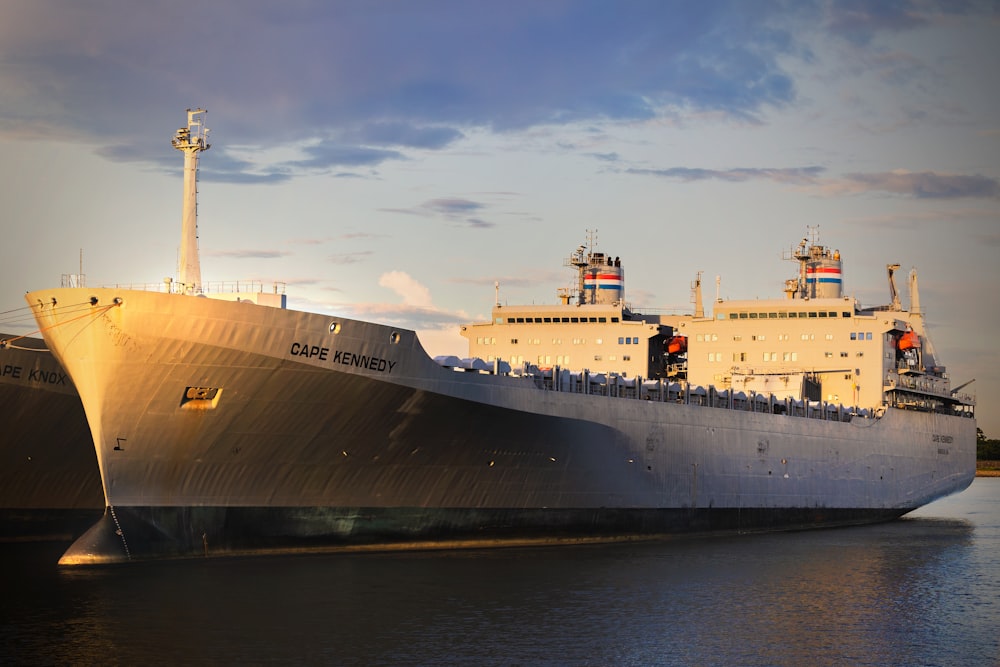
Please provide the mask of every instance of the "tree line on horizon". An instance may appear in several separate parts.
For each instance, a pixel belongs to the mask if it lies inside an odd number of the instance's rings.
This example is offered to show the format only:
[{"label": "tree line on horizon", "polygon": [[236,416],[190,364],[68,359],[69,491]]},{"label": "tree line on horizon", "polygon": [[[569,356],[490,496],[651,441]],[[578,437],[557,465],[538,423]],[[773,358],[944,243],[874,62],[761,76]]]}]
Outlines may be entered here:
[{"label": "tree line on horizon", "polygon": [[1000,460],[1000,440],[986,438],[982,429],[977,427],[977,460],[988,460],[993,461]]}]

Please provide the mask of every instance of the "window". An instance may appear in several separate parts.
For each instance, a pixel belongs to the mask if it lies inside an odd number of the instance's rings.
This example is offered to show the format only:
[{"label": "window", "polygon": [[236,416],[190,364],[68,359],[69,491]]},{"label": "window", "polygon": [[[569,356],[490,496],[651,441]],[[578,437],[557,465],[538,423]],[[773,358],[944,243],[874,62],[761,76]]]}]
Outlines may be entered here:
[{"label": "window", "polygon": [[824,355],[825,358],[831,358],[833,357],[833,353],[831,352],[825,352]]},{"label": "window", "polygon": [[625,344],[624,343],[625,340],[624,337],[619,337],[618,342],[619,345]]},{"label": "window", "polygon": [[600,355],[594,355],[594,360],[596,361],[600,361],[602,360],[602,356]]},{"label": "window", "polygon": [[777,352],[763,352],[763,361],[777,361]]},{"label": "window", "polygon": [[516,338],[512,338],[514,339],[510,339],[510,343],[515,345],[518,344],[518,339]]},{"label": "window", "polygon": [[872,333],[870,332],[866,332],[866,340],[872,340]]},{"label": "window", "polygon": [[832,333],[829,333],[825,334],[825,339],[828,340],[833,340],[834,338],[833,334]]},{"label": "window", "polygon": [[630,355],[623,355],[623,361],[630,361],[631,359]]},{"label": "window", "polygon": [[851,332],[850,335],[850,340],[855,341],[853,340],[857,340],[857,336],[858,336],[856,332]]},{"label": "window", "polygon": [[734,335],[732,340],[738,342],[742,340],[742,336],[740,335]]},{"label": "window", "polygon": [[632,342],[633,344],[638,345],[639,343],[639,338],[637,337],[633,337]]},{"label": "window", "polygon": [[840,357],[842,358],[846,358],[849,356],[848,353],[849,352],[843,351],[840,353]]},{"label": "window", "polygon": [[603,338],[597,338],[595,342],[597,345],[603,344]]}]

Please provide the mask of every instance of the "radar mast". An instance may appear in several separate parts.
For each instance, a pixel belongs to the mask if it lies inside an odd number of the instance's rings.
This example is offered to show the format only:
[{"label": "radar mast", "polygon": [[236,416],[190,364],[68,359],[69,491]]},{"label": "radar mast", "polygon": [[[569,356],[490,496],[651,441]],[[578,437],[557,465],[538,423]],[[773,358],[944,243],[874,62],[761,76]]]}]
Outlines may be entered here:
[{"label": "radar mast", "polygon": [[208,111],[200,109],[187,109],[188,125],[179,129],[172,140],[173,148],[184,152],[184,178],[182,216],[182,236],[180,250],[178,273],[178,282],[183,293],[192,294],[202,293],[202,288],[197,231],[197,176],[198,154],[210,148],[207,139],[209,130],[205,127],[201,115]]}]

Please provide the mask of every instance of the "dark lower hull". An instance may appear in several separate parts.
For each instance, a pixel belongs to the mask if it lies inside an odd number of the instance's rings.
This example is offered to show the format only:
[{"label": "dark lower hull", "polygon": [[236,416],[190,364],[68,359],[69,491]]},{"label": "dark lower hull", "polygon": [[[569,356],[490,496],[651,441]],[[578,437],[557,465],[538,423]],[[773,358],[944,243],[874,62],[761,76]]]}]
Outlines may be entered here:
[{"label": "dark lower hull", "polygon": [[915,508],[875,509],[822,508],[540,509],[375,508],[254,507],[121,507],[110,510],[62,556],[61,565],[95,564],[159,558],[179,558],[316,551],[465,548],[655,539],[683,535],[709,535],[718,533],[782,531],[875,523],[896,518]]},{"label": "dark lower hull", "polygon": [[84,534],[101,516],[102,510],[98,508],[90,509],[71,509],[5,508],[0,510],[0,543],[44,541],[70,541]]}]

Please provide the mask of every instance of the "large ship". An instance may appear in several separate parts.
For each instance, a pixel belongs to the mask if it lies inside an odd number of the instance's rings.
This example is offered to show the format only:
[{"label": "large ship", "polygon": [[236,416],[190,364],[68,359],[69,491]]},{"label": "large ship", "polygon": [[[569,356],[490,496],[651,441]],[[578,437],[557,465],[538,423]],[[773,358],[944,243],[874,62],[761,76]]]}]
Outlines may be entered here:
[{"label": "large ship", "polygon": [[68,540],[79,536],[99,518],[105,505],[93,443],[80,399],[70,378],[39,338],[0,333],[0,413],[4,416],[0,431],[0,541],[51,540]]},{"label": "large ship", "polygon": [[801,269],[781,299],[714,303],[709,315],[698,302],[690,315],[643,314],[627,306],[622,262],[584,245],[569,257],[579,282],[551,307],[494,305],[491,321],[466,325],[470,356],[430,358],[414,331],[324,314],[295,311],[260,298],[216,299],[202,292],[194,229],[196,160],[207,145],[197,109],[173,141],[185,154],[185,200],[180,277],[161,291],[77,288],[39,290],[26,295],[46,340],[78,388],[93,436],[107,503],[105,515],[62,556],[64,564],[304,550],[421,548],[564,543],[853,525],[892,519],[970,485],[975,473],[974,400],[955,391],[933,352],[918,304],[866,308],[842,294],[840,254],[808,241],[793,251]]}]

